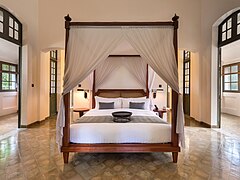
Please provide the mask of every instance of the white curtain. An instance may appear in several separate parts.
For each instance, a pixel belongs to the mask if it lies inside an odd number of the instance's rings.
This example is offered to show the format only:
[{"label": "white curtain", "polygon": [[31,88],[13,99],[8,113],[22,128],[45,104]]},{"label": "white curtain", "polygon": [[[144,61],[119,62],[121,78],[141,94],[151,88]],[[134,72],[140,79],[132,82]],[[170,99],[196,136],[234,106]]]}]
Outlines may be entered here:
[{"label": "white curtain", "polygon": [[140,57],[122,57],[122,62],[124,66],[133,76],[137,81],[143,88],[144,89],[146,89],[146,81],[147,65],[146,61],[145,61]]},{"label": "white curtain", "polygon": [[153,109],[153,93],[152,91],[155,78],[155,74],[156,74],[154,70],[148,65],[148,85],[149,93],[150,105],[150,109]]},{"label": "white curtain", "polygon": [[[63,91],[63,96],[69,92],[76,86],[86,78],[96,68],[98,64],[105,60],[109,55],[116,47],[122,39],[122,32],[121,28],[112,27],[112,28],[97,27],[91,28],[93,27],[71,27],[69,37],[67,48],[67,63],[65,63],[65,69]],[[62,147],[63,128],[65,125],[65,121],[64,102],[62,97],[60,103],[60,107],[57,119],[56,130],[56,141],[59,147]]]},{"label": "white curtain", "polygon": [[[173,37],[174,31],[173,27],[151,27],[153,28],[145,27],[129,27],[125,29],[125,37],[128,41],[133,47],[147,62],[156,73],[174,90],[179,93],[178,70],[175,56],[175,52],[173,44]],[[177,130],[176,130],[179,135],[179,139],[183,147],[185,147],[184,132],[184,122],[183,101],[181,95],[179,95],[178,102]]]},{"label": "white curtain", "polygon": [[121,64],[121,59],[114,57],[108,57],[105,61],[101,61],[103,62],[97,66],[95,73],[95,88],[96,90],[111,76],[112,72],[113,72],[120,68]]},{"label": "white curtain", "polygon": [[[67,93],[72,89],[80,82],[84,80],[97,66],[99,64],[107,58],[110,53],[114,50],[119,43],[123,35],[126,39],[134,48],[147,62],[159,76],[177,92],[179,92],[178,77],[178,71],[174,52],[173,41],[173,27],[129,27],[125,28],[119,27],[110,28],[110,27],[105,28],[101,27],[71,27],[67,49],[67,63],[65,64],[64,87],[63,94]],[[61,100],[60,111],[58,115],[56,129],[57,133],[56,140],[60,148],[62,144],[63,128],[65,126],[64,103],[62,98]],[[182,99],[179,95],[178,108],[177,129],[183,148],[184,146],[184,115],[182,105]]]}]

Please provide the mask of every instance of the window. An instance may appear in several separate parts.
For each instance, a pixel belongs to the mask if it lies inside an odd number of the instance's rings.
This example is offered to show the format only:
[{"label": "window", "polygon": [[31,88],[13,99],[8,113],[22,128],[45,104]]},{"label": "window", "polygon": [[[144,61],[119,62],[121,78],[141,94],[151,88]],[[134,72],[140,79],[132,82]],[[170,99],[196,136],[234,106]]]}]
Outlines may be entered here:
[{"label": "window", "polygon": [[240,10],[236,12],[235,12],[229,16],[220,24],[218,29],[219,33],[219,38],[218,42],[219,46],[220,47],[237,40],[240,39]]},{"label": "window", "polygon": [[184,51],[184,73],[183,71],[184,75],[184,94],[187,95],[185,94],[190,94],[190,51]]},{"label": "window", "polygon": [[0,91],[16,91],[17,89],[17,65],[4,62],[0,62],[0,69],[1,75],[0,73],[1,79]]},{"label": "window", "polygon": [[0,10],[0,33],[3,33],[3,11]]},{"label": "window", "polygon": [[223,68],[223,92],[240,92],[240,63],[236,63],[234,64],[224,65]]},{"label": "window", "polygon": [[2,38],[18,45],[22,45],[22,25],[18,19],[9,12],[4,9],[0,7],[0,38]]}]

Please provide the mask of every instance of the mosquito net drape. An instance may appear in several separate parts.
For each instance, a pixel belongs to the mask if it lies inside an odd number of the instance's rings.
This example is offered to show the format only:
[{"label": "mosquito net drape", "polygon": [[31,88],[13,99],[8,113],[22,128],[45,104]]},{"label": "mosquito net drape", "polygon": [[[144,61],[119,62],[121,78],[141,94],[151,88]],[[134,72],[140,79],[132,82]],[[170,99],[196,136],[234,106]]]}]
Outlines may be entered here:
[{"label": "mosquito net drape", "polygon": [[140,57],[108,57],[106,60],[101,62],[102,63],[98,65],[95,72],[96,72],[96,76],[95,81],[96,91],[110,76],[111,78],[112,73],[114,72],[121,67],[125,67],[130,73],[136,81],[140,84],[143,89],[146,89],[146,80],[147,66],[146,61],[145,61]]},{"label": "mosquito net drape", "polygon": [[[65,65],[63,95],[68,93],[72,89],[80,82],[84,80],[98,65],[100,63],[106,59],[109,55],[118,45],[122,38],[126,39],[151,67],[171,88],[177,92],[179,92],[178,77],[178,70],[175,57],[173,43],[173,27],[99,27],[71,27],[69,35],[69,39],[67,47],[67,62]],[[57,133],[56,140],[59,146],[62,146],[63,127],[65,126],[64,103],[62,97],[56,127]],[[177,130],[182,146],[184,146],[184,116],[181,97],[179,95],[177,125]]]}]

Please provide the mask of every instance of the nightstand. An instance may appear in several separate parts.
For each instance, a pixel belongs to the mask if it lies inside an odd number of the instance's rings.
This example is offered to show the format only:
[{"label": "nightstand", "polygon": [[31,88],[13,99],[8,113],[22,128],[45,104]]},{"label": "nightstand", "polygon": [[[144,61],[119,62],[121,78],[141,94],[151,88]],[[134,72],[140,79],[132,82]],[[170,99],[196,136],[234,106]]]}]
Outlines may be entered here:
[{"label": "nightstand", "polygon": [[162,118],[163,118],[163,113],[166,113],[167,111],[167,109],[156,109],[158,110],[154,109],[153,111],[158,113],[159,117]]},{"label": "nightstand", "polygon": [[73,109],[73,112],[79,112],[79,117],[83,116],[84,112],[86,112],[90,110],[87,108],[75,108],[77,109]]}]

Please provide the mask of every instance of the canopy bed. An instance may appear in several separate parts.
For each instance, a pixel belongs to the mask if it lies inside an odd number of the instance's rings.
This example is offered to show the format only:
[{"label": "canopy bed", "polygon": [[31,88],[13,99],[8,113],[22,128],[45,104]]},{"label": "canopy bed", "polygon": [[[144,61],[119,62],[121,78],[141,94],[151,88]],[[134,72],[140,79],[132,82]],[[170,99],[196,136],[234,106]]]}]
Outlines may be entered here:
[{"label": "canopy bed", "polygon": [[[68,163],[69,152],[139,152],[172,152],[173,162],[177,163],[178,153],[180,150],[180,144],[184,148],[184,117],[182,105],[182,98],[179,92],[178,81],[177,58],[177,42],[178,16],[175,15],[170,22],[71,22],[71,17],[65,16],[66,39],[65,50],[65,66],[63,96],[60,103],[60,109],[58,115],[56,126],[56,141],[60,149],[63,153],[64,163]],[[76,85],[82,81],[93,71],[93,79],[92,96],[96,95],[106,97],[122,98],[122,106],[124,100],[128,102],[125,98],[135,98],[149,95],[149,91],[148,76],[146,80],[146,91],[142,90],[124,90],[116,89],[108,90],[100,89],[95,92],[95,70],[97,66],[107,58],[122,39],[127,40],[147,63],[172,89],[172,115],[171,126],[166,124],[158,125],[156,130],[151,133],[151,137],[166,137],[165,139],[153,141],[145,140],[134,141],[123,139],[119,140],[99,141],[83,140],[78,141],[78,134],[86,130],[83,125],[80,129],[76,127],[80,124],[71,125],[70,118],[70,92]],[[113,123],[105,124],[111,129],[114,125],[116,130],[129,128],[126,132],[134,130],[123,123],[119,123],[118,127]],[[145,123],[150,125],[144,125],[140,123],[131,123],[143,132],[149,133],[144,129],[151,126],[151,129],[156,127],[151,123]],[[138,117],[144,117],[143,111],[132,110]],[[170,136],[158,135],[158,131],[166,131]],[[100,100],[98,105],[93,98],[93,108],[96,105],[100,106]],[[148,115],[155,118],[149,110]],[[94,109],[88,115],[93,116]],[[130,106],[137,106],[130,101]],[[115,103],[116,99],[113,99],[115,109]],[[104,109],[100,112],[104,114]],[[108,138],[108,134],[103,138]],[[107,121],[103,119],[104,124]]]}]

